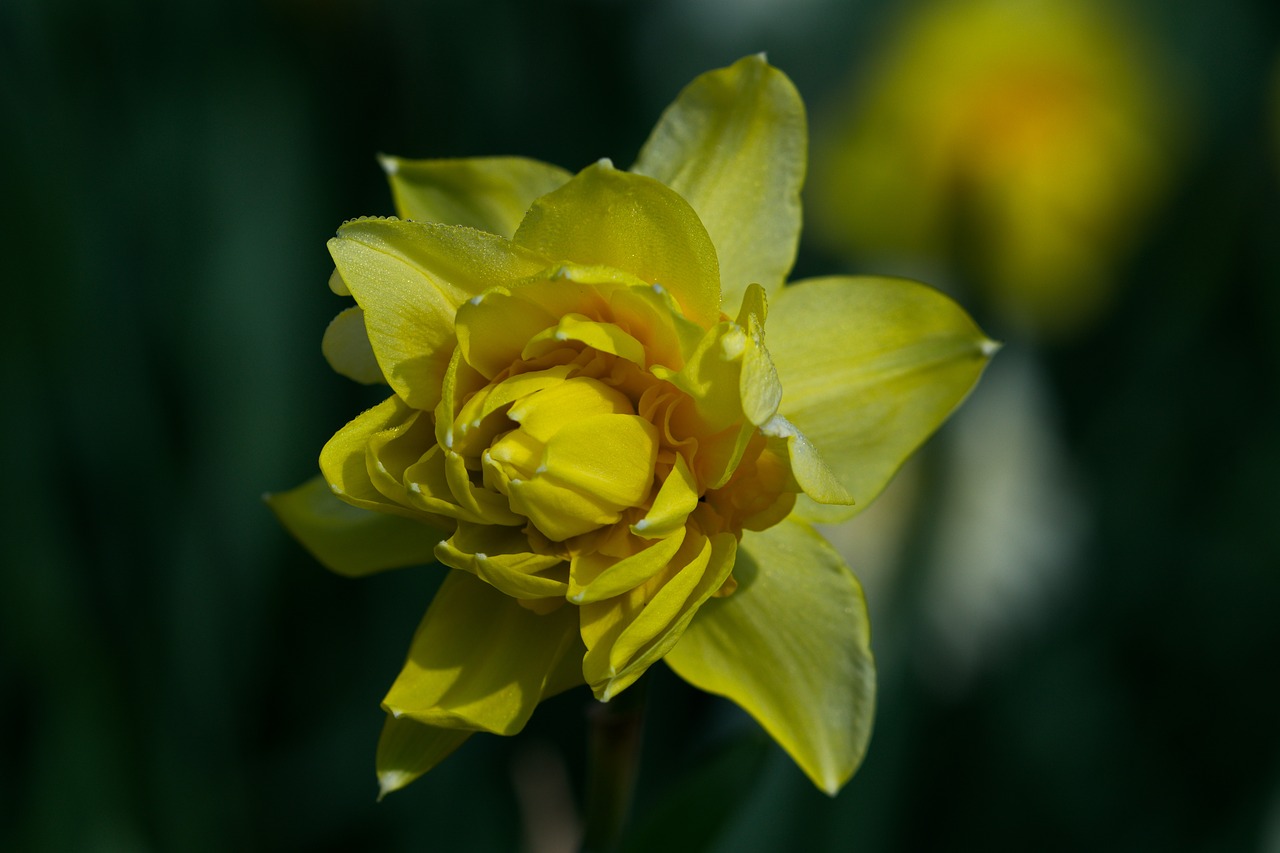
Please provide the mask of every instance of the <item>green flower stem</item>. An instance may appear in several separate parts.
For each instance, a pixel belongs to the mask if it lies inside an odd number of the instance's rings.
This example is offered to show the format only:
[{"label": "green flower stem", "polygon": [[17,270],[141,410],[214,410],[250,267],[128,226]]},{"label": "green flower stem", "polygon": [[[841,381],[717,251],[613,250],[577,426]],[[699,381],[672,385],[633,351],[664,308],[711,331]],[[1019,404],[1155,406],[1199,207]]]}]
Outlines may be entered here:
[{"label": "green flower stem", "polygon": [[612,853],[617,850],[628,813],[638,771],[647,679],[642,678],[611,701],[591,708],[588,714],[591,728],[590,738],[583,853]]}]

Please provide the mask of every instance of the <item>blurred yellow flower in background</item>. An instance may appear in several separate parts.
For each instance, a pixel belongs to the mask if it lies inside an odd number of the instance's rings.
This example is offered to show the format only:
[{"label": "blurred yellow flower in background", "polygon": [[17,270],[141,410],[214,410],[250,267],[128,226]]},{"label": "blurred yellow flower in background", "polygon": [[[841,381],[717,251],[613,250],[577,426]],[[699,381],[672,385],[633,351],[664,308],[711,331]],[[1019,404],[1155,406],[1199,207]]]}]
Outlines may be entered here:
[{"label": "blurred yellow flower in background", "polygon": [[832,794],[851,777],[866,747],[874,705],[874,671],[863,595],[855,577],[810,522],[846,518],[874,499],[903,461],[969,392],[995,348],[956,304],[925,286],[896,279],[832,277],[783,285],[796,253],[807,142],[803,103],[788,78],[757,55],[694,80],[666,112],[628,173],[602,160],[576,174],[521,158],[418,161],[383,158],[401,219],[358,219],[344,224],[329,246],[337,268],[330,287],[357,303],[337,316],[324,337],[323,351],[336,371],[361,382],[389,384],[392,395],[342,428],[320,453],[321,478],[268,499],[284,524],[327,566],[349,576],[436,560],[450,568],[411,645],[405,666],[382,703],[389,715],[377,756],[383,792],[407,785],[476,731],[516,734],[542,699],[584,682],[608,702],[662,658],[690,684],[732,699],[758,719],[819,787]]},{"label": "blurred yellow flower in background", "polygon": [[963,269],[1006,320],[1034,335],[1054,337],[1081,329],[1105,307],[1114,285],[1117,265],[1134,246],[1143,225],[1166,186],[1178,146],[1177,92],[1153,62],[1147,47],[1104,7],[1074,0],[936,0],[907,17],[881,54],[860,70],[857,91],[842,104],[843,118],[815,155],[811,227],[829,246],[883,262],[889,254],[907,262]]}]

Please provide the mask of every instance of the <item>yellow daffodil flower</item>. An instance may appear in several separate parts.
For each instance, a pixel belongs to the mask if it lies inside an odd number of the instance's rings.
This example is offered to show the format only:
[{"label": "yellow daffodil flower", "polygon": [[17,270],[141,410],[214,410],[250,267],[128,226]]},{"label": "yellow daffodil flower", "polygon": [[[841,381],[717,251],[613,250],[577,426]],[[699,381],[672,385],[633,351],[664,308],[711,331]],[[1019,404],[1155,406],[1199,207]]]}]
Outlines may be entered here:
[{"label": "yellow daffodil flower", "polygon": [[584,682],[607,702],[661,659],[692,685],[730,698],[757,718],[822,790],[833,793],[851,776],[865,749],[872,719],[874,676],[865,605],[855,576],[809,523],[848,516],[874,498],[902,462],[967,394],[994,349],[959,307],[923,285],[900,280],[832,277],[783,285],[796,251],[806,148],[804,106],[789,80],[758,56],[697,78],[666,112],[629,173],[603,160],[575,174],[517,157],[416,162],[384,157],[400,219],[359,219],[344,224],[329,245],[337,267],[330,286],[357,303],[337,316],[324,337],[323,350],[335,370],[361,382],[389,384],[392,395],[342,428],[320,453],[321,477],[269,500],[282,521],[325,565],[347,576],[436,560],[451,568],[414,637],[405,666],[382,703],[389,714],[377,754],[383,792],[404,786],[458,746],[473,731],[516,734],[541,699]]},{"label": "yellow daffodil flower", "polygon": [[867,68],[846,104],[843,130],[821,144],[812,196],[815,232],[832,246],[870,256],[923,259],[933,263],[968,262],[976,284],[1010,322],[1037,336],[1064,336],[1083,328],[1107,305],[1115,279],[1115,266],[1135,244],[1143,223],[1166,186],[1179,145],[1178,90],[1162,72],[1150,49],[1108,8],[1086,0],[934,0],[915,11]]}]

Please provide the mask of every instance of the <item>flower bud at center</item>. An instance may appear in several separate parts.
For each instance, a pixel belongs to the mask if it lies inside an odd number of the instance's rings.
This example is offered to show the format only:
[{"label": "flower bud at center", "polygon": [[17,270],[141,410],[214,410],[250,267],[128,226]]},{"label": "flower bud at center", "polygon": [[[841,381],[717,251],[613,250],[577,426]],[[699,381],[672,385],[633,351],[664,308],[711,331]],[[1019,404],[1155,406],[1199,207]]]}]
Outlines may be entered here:
[{"label": "flower bud at center", "polygon": [[507,496],[512,511],[526,517],[551,541],[561,541],[618,521],[627,509],[646,504],[653,486],[659,434],[654,426],[637,415],[628,397],[592,378],[575,377],[521,398],[506,414],[516,427],[498,437],[481,456],[485,483]]}]

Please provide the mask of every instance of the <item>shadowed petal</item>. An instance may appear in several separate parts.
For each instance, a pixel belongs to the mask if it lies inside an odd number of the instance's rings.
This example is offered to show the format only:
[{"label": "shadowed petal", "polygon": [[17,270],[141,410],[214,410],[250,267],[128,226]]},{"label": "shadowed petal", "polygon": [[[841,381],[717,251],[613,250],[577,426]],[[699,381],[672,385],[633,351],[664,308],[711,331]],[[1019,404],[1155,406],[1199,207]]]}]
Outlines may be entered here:
[{"label": "shadowed petal", "polygon": [[326,329],[322,341],[322,352],[332,368],[341,375],[363,384],[387,384],[376,359],[365,328],[363,309],[358,306],[352,306],[338,314]]},{"label": "shadowed petal", "polygon": [[[339,430],[322,448],[319,461],[322,475],[331,487],[334,493],[353,506],[417,519],[422,517],[422,513],[408,504],[397,501],[380,490],[369,468],[369,447],[376,437],[407,429],[419,415],[399,398],[393,395],[355,418]],[[390,479],[385,472],[378,472],[384,485]]]},{"label": "shadowed petal", "polygon": [[402,219],[466,226],[510,238],[534,200],[566,183],[572,177],[569,172],[556,166],[523,157],[483,157],[456,159],[410,160],[384,155],[379,160],[387,174],[398,214]]},{"label": "shadowed petal", "polygon": [[381,733],[377,749],[375,766],[380,789],[378,799],[406,786],[435,766],[465,742],[472,732],[462,730],[436,727],[419,723],[407,717],[397,718],[388,713]]},{"label": "shadowed petal", "polygon": [[346,576],[358,576],[389,569],[435,562],[434,547],[446,534],[427,525],[407,518],[354,507],[338,498],[323,477],[316,477],[292,490],[265,496],[265,500],[288,531],[301,542],[316,559],[332,571]]},{"label": "shadowed petal", "polygon": [[552,691],[566,688],[565,656],[580,660],[584,651],[578,637],[578,610],[566,606],[546,615],[535,614],[510,597],[467,572],[450,570],[414,636],[406,664],[382,703],[388,713],[436,726],[509,735],[521,731],[537,703]]}]

